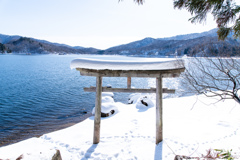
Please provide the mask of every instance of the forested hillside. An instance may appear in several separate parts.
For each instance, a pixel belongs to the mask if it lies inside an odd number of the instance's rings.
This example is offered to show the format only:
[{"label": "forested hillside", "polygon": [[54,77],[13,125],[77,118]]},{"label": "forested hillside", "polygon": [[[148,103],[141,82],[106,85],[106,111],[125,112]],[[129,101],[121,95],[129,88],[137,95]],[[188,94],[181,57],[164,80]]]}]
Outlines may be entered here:
[{"label": "forested hillside", "polygon": [[213,56],[223,55],[240,56],[240,42],[236,39],[232,38],[231,34],[225,41],[218,40],[217,33],[217,29],[214,29],[207,32],[182,35],[166,38],[160,38],[156,39],[152,38],[145,38],[145,39],[117,46],[104,50],[100,50],[93,48],[86,48],[78,46],[74,47],[63,44],[53,43],[43,40],[39,40],[31,38],[16,36],[12,36],[0,35],[0,53],[11,53],[20,54],[24,53],[29,54],[84,54],[117,55],[149,56],[157,57],[166,56],[181,56],[185,55],[190,56],[200,56],[204,55]]},{"label": "forested hillside", "polygon": [[68,46],[68,45],[53,43],[47,41],[34,39],[32,38],[25,37],[15,36],[0,35],[0,42],[4,42],[0,44],[0,52],[3,53],[14,53],[18,54],[22,53],[31,54],[90,54],[95,53],[98,49],[93,48],[75,47]]}]

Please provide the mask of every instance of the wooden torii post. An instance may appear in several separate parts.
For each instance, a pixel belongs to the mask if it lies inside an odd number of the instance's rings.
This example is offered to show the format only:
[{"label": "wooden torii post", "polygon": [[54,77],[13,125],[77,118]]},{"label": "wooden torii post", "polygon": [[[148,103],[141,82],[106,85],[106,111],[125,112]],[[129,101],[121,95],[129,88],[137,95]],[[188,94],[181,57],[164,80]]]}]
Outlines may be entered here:
[{"label": "wooden torii post", "polygon": [[[72,61],[72,68],[76,68],[80,73],[81,75],[86,76],[96,76],[96,87],[84,88],[84,91],[91,92],[96,92],[95,107],[94,130],[93,140],[93,144],[98,144],[100,140],[100,134],[101,112],[101,102],[102,92],[118,92],[141,93],[156,93],[156,145],[163,140],[163,133],[162,108],[163,104],[162,99],[162,93],[175,93],[175,90],[168,89],[162,87],[162,78],[170,78],[179,77],[181,72],[184,72],[185,68],[183,63],[178,61],[162,62],[158,62],[166,65],[160,65],[156,67],[156,63],[150,64],[152,63],[146,63],[149,65],[153,65],[153,69],[149,66],[147,70],[139,69],[138,70],[139,66],[134,66],[132,70],[131,66],[127,69],[121,69],[121,67],[115,67],[112,63],[113,68],[107,69],[98,66],[95,70],[93,66],[91,70],[90,68],[84,67],[87,63],[89,65],[96,63],[96,61],[94,61],[83,59],[77,59]],[[139,89],[131,88],[131,77],[155,78],[156,78],[156,88],[144,89]],[[102,77],[127,77],[127,88],[112,88],[102,87]],[[137,63],[137,65],[145,65],[142,63]],[[99,63],[100,66],[105,63]],[[169,69],[167,66],[170,66]]]}]

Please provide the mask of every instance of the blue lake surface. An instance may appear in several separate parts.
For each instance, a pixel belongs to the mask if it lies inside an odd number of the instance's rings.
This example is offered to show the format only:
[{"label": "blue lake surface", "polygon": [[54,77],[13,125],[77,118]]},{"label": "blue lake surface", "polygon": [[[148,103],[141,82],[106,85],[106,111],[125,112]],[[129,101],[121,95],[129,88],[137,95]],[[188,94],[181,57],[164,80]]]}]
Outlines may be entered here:
[{"label": "blue lake surface", "polygon": [[[75,123],[79,122],[88,116],[94,106],[95,98],[95,93],[91,92],[84,92],[83,87],[95,86],[95,77],[80,76],[79,71],[73,70],[70,69],[70,64],[73,59],[82,56],[78,55],[0,55],[0,146],[19,141],[31,137],[40,135],[52,131],[63,128]],[[103,86],[110,84],[114,87],[127,87],[127,78],[103,78]],[[148,79],[138,78],[132,79],[132,82],[136,88],[148,88]],[[127,103],[127,98],[129,94],[118,93],[114,93],[114,100],[120,102]]]}]

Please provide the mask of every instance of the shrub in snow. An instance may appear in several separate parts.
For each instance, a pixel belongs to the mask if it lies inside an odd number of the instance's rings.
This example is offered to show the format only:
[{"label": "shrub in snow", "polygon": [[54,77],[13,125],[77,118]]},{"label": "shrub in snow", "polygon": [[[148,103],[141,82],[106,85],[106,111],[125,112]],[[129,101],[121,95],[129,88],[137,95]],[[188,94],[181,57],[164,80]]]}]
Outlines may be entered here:
[{"label": "shrub in snow", "polygon": [[175,160],[193,159],[197,159],[201,160],[199,159],[215,160],[222,159],[233,160],[234,158],[234,157],[231,152],[232,152],[232,148],[229,152],[229,150],[217,149],[211,150],[213,149],[209,149],[208,151],[207,149],[207,154],[205,155],[204,156],[203,153],[201,157],[193,157],[182,155],[176,155],[174,159]]},{"label": "shrub in snow", "polygon": [[109,84],[107,84],[107,88],[111,88],[113,87]]},{"label": "shrub in snow", "polygon": [[136,93],[135,94],[131,94],[128,99],[128,104],[136,104],[137,107],[150,107],[154,106],[154,104],[151,99],[152,99],[150,94],[146,94]]},{"label": "shrub in snow", "polygon": [[153,101],[150,99],[152,99],[150,94],[146,94],[136,93],[135,94],[131,94],[128,99],[128,104],[136,104],[136,107],[139,108],[153,107],[154,105]]},{"label": "shrub in snow", "polygon": [[136,105],[137,108],[144,108],[149,107],[149,108],[154,106],[154,104],[151,99],[147,96],[145,96],[140,98],[139,98]]},{"label": "shrub in snow", "polygon": [[[107,117],[113,114],[116,114],[118,111],[117,105],[115,103],[112,97],[106,96],[104,97],[102,97],[101,112],[101,117]],[[95,106],[92,111],[93,116],[95,113]]]},{"label": "shrub in snow", "polygon": [[112,97],[108,96],[104,96],[104,98],[102,95],[102,103],[114,103],[114,99]]},{"label": "shrub in snow", "polygon": [[24,157],[25,156],[21,155],[15,160],[20,160],[24,158]]},{"label": "shrub in snow", "polygon": [[116,112],[114,111],[116,110],[112,110],[108,113],[105,113],[101,112],[101,117],[108,117]]},{"label": "shrub in snow", "polygon": [[129,94],[128,100],[128,104],[133,104],[137,103],[137,100],[141,97],[141,93],[135,93],[130,95]]},{"label": "shrub in snow", "polygon": [[109,96],[113,98],[114,96],[115,95],[111,92],[102,92],[102,97],[107,96]]}]

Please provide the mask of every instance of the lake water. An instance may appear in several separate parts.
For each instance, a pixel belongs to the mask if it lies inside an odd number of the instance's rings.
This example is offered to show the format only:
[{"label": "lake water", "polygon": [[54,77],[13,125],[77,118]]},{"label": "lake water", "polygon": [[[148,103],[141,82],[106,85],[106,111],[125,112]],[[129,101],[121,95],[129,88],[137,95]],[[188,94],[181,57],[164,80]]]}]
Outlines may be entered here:
[{"label": "lake water", "polygon": [[[81,56],[78,55],[0,55],[0,146],[4,145],[35,136],[39,136],[45,133],[66,127],[72,124],[79,122],[90,115],[91,111],[94,106],[95,98],[95,93],[91,92],[84,92],[83,87],[95,86],[95,77],[80,76],[78,71],[70,69],[70,64],[73,59]],[[127,87],[127,78],[103,78],[103,86],[110,84],[114,87]],[[139,88],[148,88],[150,84],[148,79],[144,78],[134,78],[132,81],[134,87]],[[127,103],[127,98],[129,94],[118,93],[114,93],[114,100],[120,102]]]}]

